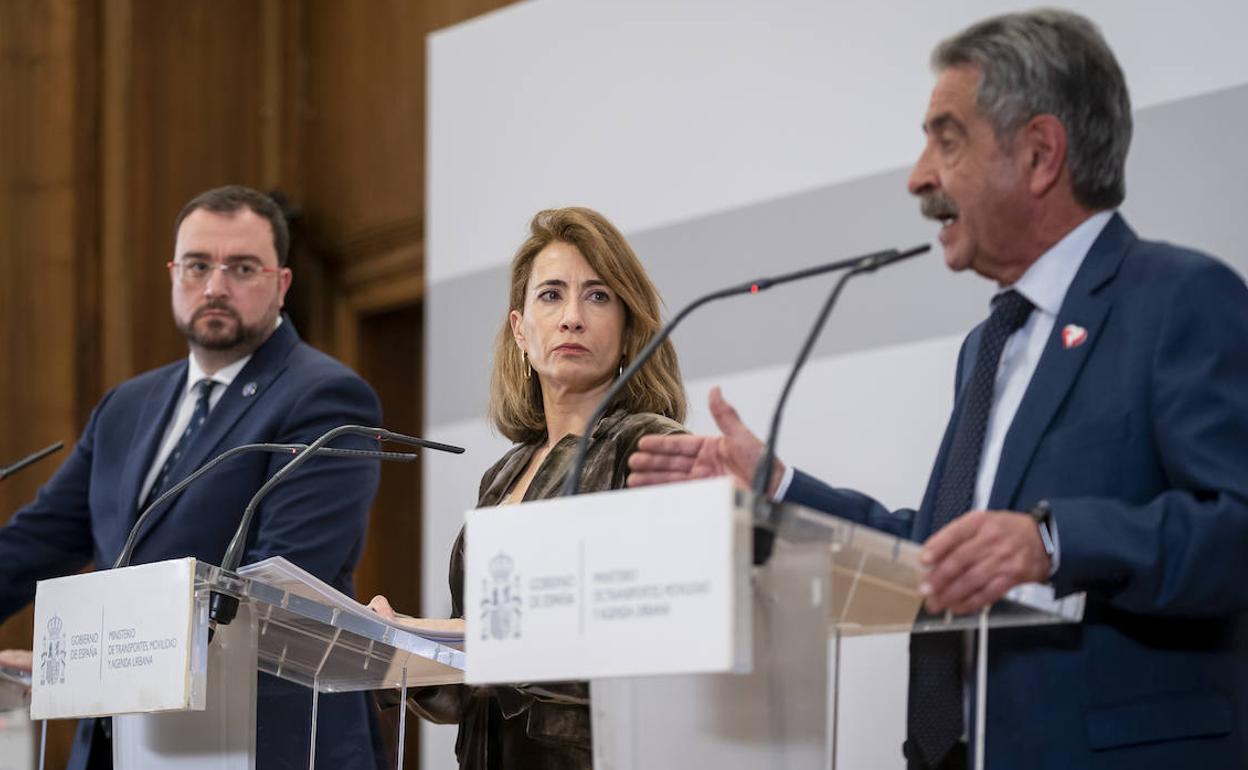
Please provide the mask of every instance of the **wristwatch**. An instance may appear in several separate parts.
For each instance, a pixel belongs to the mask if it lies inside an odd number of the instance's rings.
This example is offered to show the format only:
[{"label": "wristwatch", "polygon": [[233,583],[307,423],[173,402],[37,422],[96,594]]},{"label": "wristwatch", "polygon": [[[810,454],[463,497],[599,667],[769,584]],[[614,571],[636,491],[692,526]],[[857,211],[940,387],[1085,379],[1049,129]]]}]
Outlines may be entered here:
[{"label": "wristwatch", "polygon": [[1052,513],[1050,505],[1047,500],[1041,500],[1027,513],[1036,521],[1044,549],[1051,562],[1056,549],[1053,532]]}]

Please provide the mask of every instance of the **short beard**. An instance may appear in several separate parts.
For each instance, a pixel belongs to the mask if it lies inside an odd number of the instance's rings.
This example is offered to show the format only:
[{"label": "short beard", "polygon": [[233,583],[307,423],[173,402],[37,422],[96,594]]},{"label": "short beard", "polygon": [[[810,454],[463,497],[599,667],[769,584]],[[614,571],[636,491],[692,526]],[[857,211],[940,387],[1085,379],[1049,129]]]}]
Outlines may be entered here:
[{"label": "short beard", "polygon": [[[215,352],[236,352],[241,356],[252,352],[262,344],[273,330],[276,319],[267,317],[257,324],[249,326],[244,324],[235,309],[222,304],[206,304],[198,309],[187,322],[175,319],[176,325],[192,346]],[[196,330],[196,323],[209,309],[227,313],[234,320],[234,333],[227,335],[202,334]]]}]

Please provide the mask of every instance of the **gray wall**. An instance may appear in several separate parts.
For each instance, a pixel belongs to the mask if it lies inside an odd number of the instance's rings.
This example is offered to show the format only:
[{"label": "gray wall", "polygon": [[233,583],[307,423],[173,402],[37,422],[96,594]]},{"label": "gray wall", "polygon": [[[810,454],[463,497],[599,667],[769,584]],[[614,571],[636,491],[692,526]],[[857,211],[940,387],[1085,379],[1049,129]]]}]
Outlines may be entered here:
[{"label": "gray wall", "polygon": [[[447,612],[446,555],[483,472],[508,446],[483,420],[492,339],[505,315],[507,265],[533,211],[554,205],[587,205],[602,211],[626,232],[673,311],[710,288],[873,250],[935,240],[935,226],[921,219],[904,186],[909,164],[922,145],[918,127],[933,79],[925,61],[933,43],[975,19],[1024,4],[982,0],[950,6],[898,0],[868,4],[537,0],[513,7],[431,37],[426,422],[431,437],[467,445],[465,457],[425,459],[424,614]],[[917,503],[951,402],[953,361],[962,334],[985,316],[992,286],[975,276],[949,274],[938,251],[850,285],[793,395],[780,445],[782,456],[837,483],[854,485],[893,505]],[[1248,272],[1240,222],[1248,212],[1248,157],[1240,147],[1248,122],[1248,62],[1236,37],[1248,24],[1248,9],[1241,3],[1119,3],[1090,1],[1070,4],[1098,21],[1124,66],[1137,110],[1124,214],[1141,235],[1202,248]],[[691,429],[710,431],[705,393],[719,383],[750,424],[762,430],[786,370],[833,279],[826,278],[704,308],[674,335],[692,406]],[[842,767],[901,767],[896,749],[904,716],[904,638],[849,643],[842,692]],[[423,728],[425,768],[452,767],[453,728]]]}]

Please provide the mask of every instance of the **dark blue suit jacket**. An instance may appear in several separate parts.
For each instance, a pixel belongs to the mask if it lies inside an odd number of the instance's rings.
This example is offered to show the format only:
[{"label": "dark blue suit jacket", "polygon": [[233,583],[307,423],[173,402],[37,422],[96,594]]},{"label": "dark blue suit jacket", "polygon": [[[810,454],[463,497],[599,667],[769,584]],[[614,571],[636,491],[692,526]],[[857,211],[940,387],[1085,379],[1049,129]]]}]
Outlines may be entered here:
[{"label": "dark blue suit jacket", "polygon": [[[135,521],[141,487],[188,374],[184,360],[125,381],[107,394],[94,411],[73,452],[37,496],[0,531],[0,620],[19,610],[33,598],[36,580],[74,572],[91,562],[101,568],[112,566]],[[381,408],[371,388],[345,366],[301,342],[288,318],[257,351],[222,396],[170,475],[178,481],[211,458],[234,446],[256,442],[307,443],[338,424],[379,425]],[[377,462],[331,458],[310,461],[264,500],[253,523],[243,564],[280,554],[348,594],[353,594],[352,574],[364,547],[368,510],[379,482]],[[255,453],[233,459],[197,481],[147,523],[138,538],[132,564],[189,556],[219,565],[251,495],[290,457]],[[298,687],[261,674],[258,688],[257,767],[306,767],[310,696]],[[373,768],[373,745],[367,701],[360,695],[321,697],[317,757],[327,767]],[[71,767],[86,760],[92,725],[88,719],[81,726]],[[344,438],[334,446],[352,445]]]},{"label": "dark blue suit jacket", "polygon": [[[1167,768],[1248,768],[1248,657],[1239,637],[1240,613],[1248,607],[1248,291],[1239,276],[1207,255],[1140,239],[1115,215],[1095,243],[1067,293],[1048,344],[1007,434],[988,508],[1026,511],[1042,499],[1050,501],[1060,541],[1060,566],[1052,581],[1059,595],[1087,591],[1086,617],[1082,625],[993,632],[990,645],[986,760],[989,767],[1018,769]],[[935,483],[943,471],[961,404],[958,397],[920,509],[890,512],[863,494],[831,487],[797,473],[785,499],[871,524],[920,542],[930,535]],[[980,328],[965,339],[959,361],[959,385],[970,375]],[[1085,327],[1087,343],[1065,350],[1060,331],[1067,323]]]}]

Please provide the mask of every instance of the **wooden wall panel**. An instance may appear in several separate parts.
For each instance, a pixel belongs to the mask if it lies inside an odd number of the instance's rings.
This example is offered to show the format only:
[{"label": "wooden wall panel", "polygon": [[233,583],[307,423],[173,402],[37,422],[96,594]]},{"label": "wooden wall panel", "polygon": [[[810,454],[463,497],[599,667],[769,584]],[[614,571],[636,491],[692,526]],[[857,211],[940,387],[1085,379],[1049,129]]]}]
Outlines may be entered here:
[{"label": "wooden wall panel", "polygon": [[109,259],[129,273],[132,315],[129,326],[130,370],[114,372],[117,377],[129,376],[185,355],[185,343],[172,324],[169,306],[170,286],[164,263],[172,256],[174,216],[188,199],[204,189],[228,183],[240,183],[265,189],[278,180],[264,178],[265,99],[264,5],[250,0],[196,0],[171,3],[160,0],[129,0],[129,46],[125,59],[104,64],[121,70],[128,96],[124,103],[106,105],[105,110],[118,112],[119,135],[113,137],[108,151],[118,150],[125,159],[121,182],[122,198],[106,200],[107,217],[121,219],[125,236],[107,246],[120,251]]},{"label": "wooden wall panel", "polygon": [[[356,574],[357,591],[362,602],[379,593],[385,594],[395,606],[414,614],[420,607],[421,581],[422,524],[420,519],[421,469],[419,460],[412,464],[389,463],[383,466],[382,479],[373,508],[366,550]],[[401,431],[419,431],[411,427],[420,425],[420,400],[414,395],[421,392],[422,308],[416,305],[389,312],[371,315],[363,321],[357,354],[361,372],[373,385],[383,402],[386,425]],[[419,757],[419,732],[409,720],[405,757]],[[383,713],[383,731],[388,736],[397,737],[397,709]]]},{"label": "wooden wall panel", "polygon": [[[58,439],[71,446],[87,413],[80,361],[90,361],[93,342],[91,288],[94,279],[94,208],[92,156],[94,101],[91,71],[80,66],[84,52],[89,59],[95,45],[93,9],[68,0],[41,1],[0,2],[0,360],[0,463],[6,463]],[[67,454],[67,450],[0,483],[0,523],[32,496]],[[29,607],[0,626],[0,648],[30,646],[32,614]],[[64,766],[72,724],[53,725],[49,767]]]},{"label": "wooden wall panel", "polygon": [[[77,136],[73,128],[78,112],[74,59],[77,30],[74,3],[67,0],[54,3],[0,3],[0,154],[5,184],[0,184],[0,361],[0,464],[59,439],[71,442],[77,435],[75,349],[79,341],[75,310],[79,263],[78,259]],[[58,457],[0,483],[0,519],[27,500],[57,465]],[[7,626],[0,642],[11,640]]]},{"label": "wooden wall panel", "polygon": [[[174,217],[187,198],[210,187],[233,182],[285,193],[296,210],[295,286],[288,303],[303,337],[354,366],[375,383],[391,428],[420,434],[423,269],[425,38],[428,32],[507,4],[497,0],[178,0],[0,0],[0,427],[0,463],[59,439],[72,444],[104,391],[130,376],[187,354],[171,319],[166,262],[172,254]],[[421,530],[419,468],[387,466],[357,582],[362,598],[388,592],[406,609],[418,611]],[[30,499],[68,452],[0,484],[0,522]],[[30,646],[29,610],[0,625],[0,646]],[[48,767],[64,766],[72,724],[55,726]],[[417,756],[413,728],[408,757]]]},{"label": "wooden wall panel", "polygon": [[317,0],[306,4],[299,43],[302,54],[300,122],[302,202],[326,244],[355,240],[359,234],[419,220],[423,209],[423,88],[424,35],[418,4],[396,0],[378,0],[365,4]]}]

